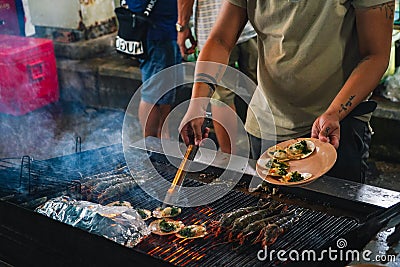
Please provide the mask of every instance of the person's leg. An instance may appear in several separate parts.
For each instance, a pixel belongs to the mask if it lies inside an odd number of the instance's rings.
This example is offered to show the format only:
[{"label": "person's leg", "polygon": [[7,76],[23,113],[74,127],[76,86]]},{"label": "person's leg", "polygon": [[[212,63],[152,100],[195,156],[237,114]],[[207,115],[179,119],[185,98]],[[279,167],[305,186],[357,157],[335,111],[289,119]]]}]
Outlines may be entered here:
[{"label": "person's leg", "polygon": [[159,105],[159,116],[160,114],[159,121],[157,135],[158,138],[162,138],[169,139],[170,137],[168,122],[167,117],[169,114],[171,110],[171,105],[166,105],[162,104],[164,105]]},{"label": "person's leg", "polygon": [[151,103],[141,100],[139,104],[138,114],[140,123],[142,128],[143,137],[152,136],[157,137],[158,135],[159,123],[160,114],[159,107]]},{"label": "person's leg", "polygon": [[239,49],[239,53],[238,62],[239,70],[245,74],[257,84],[257,64],[258,58],[257,41],[255,36],[247,41],[242,43],[238,45]]},{"label": "person's leg", "polygon": [[[159,113],[158,136],[159,138],[163,138],[170,139],[169,124],[167,118],[170,112],[172,107],[175,102],[176,88],[173,88],[164,95],[162,97],[157,103],[159,107]],[[159,61],[162,62],[164,69],[180,63],[181,63],[182,59],[179,48],[176,41],[166,41],[163,45],[164,52],[163,56],[159,55]],[[174,72],[175,77],[169,77],[175,81],[179,81],[178,75],[182,75],[180,73]]]},{"label": "person's leg", "polygon": [[[236,110],[234,104],[224,106],[220,105],[212,105],[211,108],[213,119],[213,123],[214,129],[220,149],[223,153],[236,154],[236,144],[235,144],[237,137],[237,127],[238,123],[237,121]],[[221,121],[223,125],[219,123]]]},{"label": "person's leg", "polygon": [[[218,86],[216,93],[213,95],[213,99],[211,101],[211,109],[215,134],[221,151],[225,153],[234,154],[236,153],[236,147],[237,131],[238,123],[236,113],[236,108],[234,102],[235,93],[230,90],[230,89]],[[229,59],[228,66],[234,67],[238,59],[239,54],[239,50],[237,45],[233,50]]]},{"label": "person's leg", "polygon": [[160,65],[158,64],[156,56],[159,52],[157,51],[161,50],[158,47],[157,42],[148,40],[146,44],[147,48],[147,57],[144,59],[140,59],[140,68],[142,77],[141,98],[139,105],[138,112],[139,121],[141,125],[143,138],[144,137],[152,136],[156,137],[158,132],[159,118],[160,117],[159,112],[158,106],[155,104],[156,100],[155,94],[157,93],[155,86],[148,86],[148,82],[152,77],[154,75],[162,69]]},{"label": "person's leg", "polygon": [[[160,137],[169,137],[168,125],[165,121],[171,109],[171,105],[175,100],[175,88],[163,94],[164,90],[162,81],[152,80],[150,83],[146,81],[152,78],[156,74],[166,68],[180,62],[180,55],[175,41],[147,41],[148,54],[147,58],[141,61],[140,70],[141,68],[143,84],[141,90],[141,100],[139,106],[139,118],[143,131],[143,137],[151,136]],[[167,127],[166,129],[162,130],[162,127]]]}]

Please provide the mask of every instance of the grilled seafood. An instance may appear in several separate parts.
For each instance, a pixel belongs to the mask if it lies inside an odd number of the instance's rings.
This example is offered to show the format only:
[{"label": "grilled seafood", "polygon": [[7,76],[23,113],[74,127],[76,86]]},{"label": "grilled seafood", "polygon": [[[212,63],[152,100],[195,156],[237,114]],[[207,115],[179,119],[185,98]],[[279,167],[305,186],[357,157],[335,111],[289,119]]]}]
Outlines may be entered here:
[{"label": "grilled seafood", "polygon": [[280,236],[291,228],[294,224],[294,223],[298,221],[299,217],[302,214],[298,214],[300,215],[287,216],[280,219],[274,222],[269,224],[262,229],[259,234],[255,241],[253,243],[255,244],[261,242],[262,246],[263,247],[272,245],[277,239]]},{"label": "grilled seafood", "polygon": [[163,209],[159,207],[160,208],[156,208],[153,212],[153,216],[156,218],[159,218],[174,217],[180,214],[181,212],[181,208],[173,206],[174,207],[167,207]]},{"label": "grilled seafood", "polygon": [[275,145],[267,149],[267,154],[272,158],[277,159],[282,161],[286,161],[290,159],[289,158],[287,154],[287,151],[283,148],[277,145]]},{"label": "grilled seafood", "polygon": [[191,239],[204,237],[207,234],[205,226],[201,225],[188,225],[190,226],[186,226],[179,230],[178,234],[177,232],[176,235],[177,237],[182,238]]},{"label": "grilled seafood", "polygon": [[103,193],[98,196],[99,203],[100,202],[102,202],[106,200],[115,196],[119,196],[125,193],[126,193],[137,185],[135,181],[131,180],[132,181],[129,181],[117,184],[113,186],[109,187],[103,191]]},{"label": "grilled seafood", "polygon": [[152,215],[151,211],[150,211],[146,209],[137,209],[137,211],[140,216],[143,220],[146,220],[152,217]]},{"label": "grilled seafood", "polygon": [[181,221],[177,221],[166,218],[162,219],[156,220],[150,223],[149,228],[150,229],[152,233],[159,235],[167,235],[174,234],[180,231],[184,226],[184,225]]},{"label": "grilled seafood", "polygon": [[115,201],[113,202],[112,202],[106,205],[107,206],[111,206],[109,207],[116,206],[122,206],[130,208],[132,208],[132,206],[130,202],[126,201]]},{"label": "grilled seafood", "polygon": [[114,185],[128,181],[129,180],[125,177],[117,177],[117,178],[105,181],[103,181],[95,185],[92,189],[93,192],[96,193],[100,193],[109,187],[114,186]]},{"label": "grilled seafood", "polygon": [[280,180],[282,182],[288,183],[292,182],[296,182],[306,180],[312,177],[312,174],[310,173],[300,173],[297,171],[292,171],[294,172],[290,172],[283,176],[282,177]]},{"label": "grilled seafood", "polygon": [[95,199],[100,195],[106,190],[111,187],[121,183],[130,182],[132,182],[132,179],[128,176],[124,174],[111,174],[104,177],[98,177],[94,176],[90,178],[91,179],[87,178],[82,182],[82,189],[81,191],[83,195],[87,200]]},{"label": "grilled seafood", "polygon": [[236,219],[241,217],[252,212],[257,211],[261,209],[266,208],[270,205],[271,205],[271,202],[267,202],[264,204],[260,205],[241,208],[238,209],[228,213],[223,214],[219,221],[213,221],[211,224],[211,228],[216,229],[215,234],[215,236],[218,236],[220,232],[221,232],[223,228],[227,228],[231,227],[233,223]]},{"label": "grilled seafood", "polygon": [[270,206],[266,209],[264,209],[250,213],[241,217],[237,218],[234,222],[230,230],[229,236],[229,240],[233,240],[233,237],[235,237],[245,228],[250,224],[253,222],[264,219],[280,212],[287,209],[287,206],[283,204],[278,203],[274,203],[274,204]]},{"label": "grilled seafood", "polygon": [[315,145],[311,140],[305,139],[304,140],[298,141],[288,146],[285,150],[290,160],[291,159],[303,159],[303,158],[307,157],[313,153],[315,149]]},{"label": "grilled seafood", "polygon": [[258,160],[258,164],[264,168],[267,168],[267,170],[263,170],[262,173],[266,175],[275,176],[281,176],[286,175],[290,166],[287,162],[275,158],[271,158],[263,159],[265,158],[261,158]]},{"label": "grilled seafood", "polygon": [[274,215],[261,220],[256,221],[248,225],[238,234],[237,239],[238,239],[240,244],[242,245],[243,244],[253,237],[257,237],[257,236],[261,230],[269,224],[283,217],[291,216],[293,216],[288,214],[290,213],[282,213],[280,214]]},{"label": "grilled seafood", "polygon": [[82,186],[86,187],[87,188],[92,188],[101,182],[106,181],[112,180],[121,176],[121,174],[112,174],[110,171],[110,174],[104,173],[102,174],[103,176],[96,175],[82,179]]}]

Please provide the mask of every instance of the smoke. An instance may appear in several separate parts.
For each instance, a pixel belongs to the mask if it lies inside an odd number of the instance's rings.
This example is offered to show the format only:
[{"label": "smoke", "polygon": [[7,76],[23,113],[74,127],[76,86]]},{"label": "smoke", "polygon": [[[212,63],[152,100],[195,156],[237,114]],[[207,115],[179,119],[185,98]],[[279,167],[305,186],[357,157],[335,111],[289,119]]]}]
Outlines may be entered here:
[{"label": "smoke", "polygon": [[76,145],[76,138],[80,136],[82,144],[82,150],[89,150],[114,144],[121,143],[121,134],[124,112],[116,110],[98,109],[87,107],[77,102],[66,102],[60,101],[55,103],[21,116],[14,116],[0,113],[0,158],[19,158],[26,154],[36,159],[45,159],[62,156],[75,153]]}]

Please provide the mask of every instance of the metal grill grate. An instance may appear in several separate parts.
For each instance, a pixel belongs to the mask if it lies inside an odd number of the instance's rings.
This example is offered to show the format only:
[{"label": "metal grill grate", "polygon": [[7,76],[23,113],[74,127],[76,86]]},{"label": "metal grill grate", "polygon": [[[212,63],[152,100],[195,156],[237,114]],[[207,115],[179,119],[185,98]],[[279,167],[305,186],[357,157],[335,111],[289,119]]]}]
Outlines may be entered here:
[{"label": "metal grill grate", "polygon": [[[80,196],[84,199],[105,204],[118,200],[129,201],[134,207],[152,210],[159,207],[161,203],[145,193],[140,187],[135,184],[127,167],[120,146],[113,146],[108,148],[42,161],[36,161],[31,166],[31,173],[33,181],[41,181],[31,194],[20,195],[14,192],[10,194],[12,202],[25,205],[34,208],[42,201],[51,197],[55,194],[69,194],[68,190],[63,189],[65,185],[79,185],[82,190]],[[269,261],[259,261],[256,254],[261,248],[259,244],[241,247],[235,242],[227,243],[224,234],[217,237],[211,234],[201,239],[183,240],[173,236],[157,236],[152,234],[143,239],[141,243],[132,250],[139,252],[138,257],[144,253],[168,263],[180,266],[267,266],[280,265],[276,258]],[[290,250],[317,249],[358,225],[355,219],[347,217],[334,216],[324,212],[288,204],[288,211],[298,210],[302,212],[302,216],[290,230],[281,236],[277,240],[269,249],[278,249]],[[208,205],[194,208],[184,208],[178,218],[183,221],[186,225],[203,223],[207,226],[214,220],[219,219],[220,215],[238,208],[255,205],[259,199],[254,196],[237,191],[232,191],[222,198]],[[138,161],[137,169],[131,172],[138,176],[145,175],[150,177],[157,172],[168,180],[172,180],[177,168],[161,162],[153,162],[152,169]],[[94,191],[93,186],[98,186],[103,179],[117,179],[113,185],[105,183],[105,187]],[[183,186],[200,186],[201,182],[190,179],[186,179]],[[18,169],[14,168],[9,174],[15,176],[15,182],[19,183]],[[3,178],[10,168],[0,169]],[[109,190],[117,184],[121,190]],[[0,188],[6,184],[5,180],[0,180]],[[38,190],[46,187],[55,191]],[[218,174],[213,174],[208,178],[216,178]],[[126,186],[121,186],[124,182]]]},{"label": "metal grill grate", "polygon": [[[141,243],[134,249],[175,265],[182,266],[253,266],[257,265],[270,266],[280,263],[276,258],[267,262],[261,262],[257,257],[257,253],[261,248],[259,244],[239,246],[237,242],[227,242],[226,236],[222,235],[217,237],[211,234],[201,239],[189,240],[183,240],[173,236],[158,236],[152,234],[143,239]],[[337,217],[318,211],[289,205],[288,211],[297,211],[302,213],[299,221],[294,225],[292,229],[280,237],[269,249],[279,250],[283,249],[287,251],[294,250],[301,251],[305,249],[317,249],[358,225],[355,219],[347,217]],[[219,200],[206,206],[191,208],[184,208],[178,219],[182,221],[187,225],[194,224],[204,224],[208,226],[213,220],[218,220],[221,214],[243,207],[256,205],[259,198],[237,191],[232,191]],[[101,201],[105,204],[117,200],[129,201],[134,207],[152,210],[160,206],[160,202],[149,196],[137,186],[128,190],[107,197],[93,198]],[[175,168],[166,164],[154,162],[153,165],[162,176],[168,180],[172,180],[175,172]],[[127,179],[131,179],[125,168],[118,170],[95,175],[96,179],[101,180],[101,177],[123,175]],[[132,173],[140,176],[144,173],[148,176],[152,176],[157,171],[144,168],[139,168]],[[183,186],[201,186],[202,182],[186,179]],[[88,177],[81,182],[84,188],[86,182],[95,178]]]},{"label": "metal grill grate", "polygon": [[65,194],[80,194],[80,183],[77,181],[72,181],[61,179],[52,173],[46,174],[43,170],[43,163],[40,161],[34,161],[29,156],[25,156],[20,159],[13,158],[1,159],[0,162],[0,200],[5,200],[24,207],[33,209],[46,201],[50,198]]}]

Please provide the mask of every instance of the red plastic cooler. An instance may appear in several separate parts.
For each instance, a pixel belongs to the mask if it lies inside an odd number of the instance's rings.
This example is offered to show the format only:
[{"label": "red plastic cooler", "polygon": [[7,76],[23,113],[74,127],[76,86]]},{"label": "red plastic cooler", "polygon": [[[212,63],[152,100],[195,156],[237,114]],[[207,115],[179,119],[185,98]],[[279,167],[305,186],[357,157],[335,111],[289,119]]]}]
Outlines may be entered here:
[{"label": "red plastic cooler", "polygon": [[59,99],[59,90],[55,56],[54,51],[53,42],[49,39],[26,37],[7,35],[0,35],[0,112],[15,115],[22,115],[56,101]]}]

